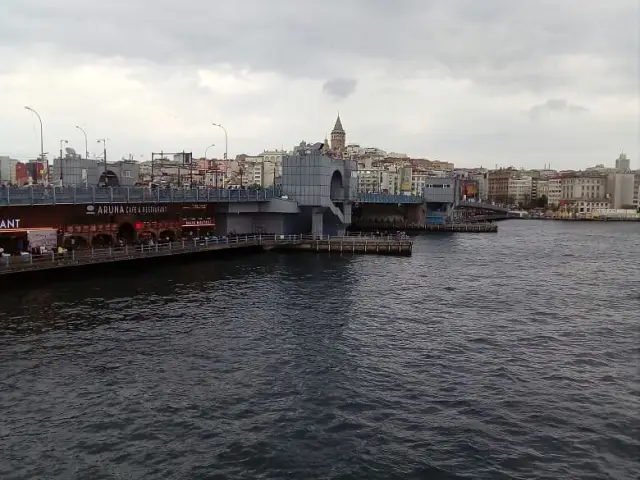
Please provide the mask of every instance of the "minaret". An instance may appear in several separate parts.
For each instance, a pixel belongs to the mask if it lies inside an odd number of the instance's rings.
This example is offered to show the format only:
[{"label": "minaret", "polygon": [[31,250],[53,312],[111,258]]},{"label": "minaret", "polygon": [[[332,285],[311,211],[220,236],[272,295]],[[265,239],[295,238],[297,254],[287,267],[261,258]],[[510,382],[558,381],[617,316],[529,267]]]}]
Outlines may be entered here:
[{"label": "minaret", "polygon": [[339,112],[333,129],[331,132],[331,148],[335,153],[341,152],[345,149],[346,143],[346,133],[343,128],[340,117]]}]

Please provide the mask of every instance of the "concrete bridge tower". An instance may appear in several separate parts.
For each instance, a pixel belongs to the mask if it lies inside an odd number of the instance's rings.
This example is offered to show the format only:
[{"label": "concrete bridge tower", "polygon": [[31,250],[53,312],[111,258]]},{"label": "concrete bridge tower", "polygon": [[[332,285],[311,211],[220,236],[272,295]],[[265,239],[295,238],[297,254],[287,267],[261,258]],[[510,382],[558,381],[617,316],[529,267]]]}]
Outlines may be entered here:
[{"label": "concrete bridge tower", "polygon": [[306,225],[299,225],[299,231],[308,231],[314,235],[337,235],[344,234],[346,228],[351,222],[352,205],[357,195],[357,166],[354,161],[336,159],[326,155],[323,143],[317,143],[294,155],[288,155],[283,160],[282,191],[292,200],[297,202],[301,211],[301,217]]}]

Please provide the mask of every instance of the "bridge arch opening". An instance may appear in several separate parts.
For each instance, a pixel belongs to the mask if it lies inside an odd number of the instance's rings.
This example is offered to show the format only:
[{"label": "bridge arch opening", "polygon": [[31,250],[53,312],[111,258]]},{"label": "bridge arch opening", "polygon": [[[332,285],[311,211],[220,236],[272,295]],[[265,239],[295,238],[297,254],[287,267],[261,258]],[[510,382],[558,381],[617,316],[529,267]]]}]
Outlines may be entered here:
[{"label": "bridge arch opening", "polygon": [[88,247],[89,243],[85,237],[81,235],[72,235],[64,238],[64,247],[67,249],[80,249]]},{"label": "bridge arch opening", "polygon": [[98,248],[103,248],[111,246],[114,244],[113,237],[109,234],[101,233],[94,236],[91,241],[91,246]]},{"label": "bridge arch opening", "polygon": [[330,199],[334,202],[342,202],[344,199],[344,195],[343,176],[339,170],[335,170],[332,175],[330,185]]},{"label": "bridge arch opening", "polygon": [[136,232],[134,227],[130,222],[126,222],[121,224],[118,228],[117,233],[117,237],[125,242],[130,244],[134,242],[136,237]]},{"label": "bridge arch opening", "polygon": [[172,230],[164,230],[160,232],[159,237],[159,242],[175,242],[177,237],[174,231]]},{"label": "bridge arch opening", "polygon": [[100,175],[98,183],[100,186],[111,187],[116,187],[120,186],[119,179],[117,175],[111,170],[107,170]]},{"label": "bridge arch opening", "polygon": [[147,243],[151,241],[152,241],[157,244],[157,236],[155,232],[149,230],[145,230],[140,233],[140,239],[141,239],[143,243]]}]

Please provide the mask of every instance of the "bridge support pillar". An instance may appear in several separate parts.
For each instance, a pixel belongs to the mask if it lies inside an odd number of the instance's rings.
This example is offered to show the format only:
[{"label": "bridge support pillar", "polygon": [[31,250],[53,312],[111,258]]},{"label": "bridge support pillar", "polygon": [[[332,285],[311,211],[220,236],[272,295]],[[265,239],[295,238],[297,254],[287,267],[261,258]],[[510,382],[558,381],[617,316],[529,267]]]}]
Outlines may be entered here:
[{"label": "bridge support pillar", "polygon": [[406,219],[407,223],[414,225],[423,226],[425,223],[427,212],[426,204],[411,204],[407,205],[407,210]]},{"label": "bridge support pillar", "polygon": [[324,208],[320,207],[312,207],[312,235],[317,236],[323,236],[323,216]]}]

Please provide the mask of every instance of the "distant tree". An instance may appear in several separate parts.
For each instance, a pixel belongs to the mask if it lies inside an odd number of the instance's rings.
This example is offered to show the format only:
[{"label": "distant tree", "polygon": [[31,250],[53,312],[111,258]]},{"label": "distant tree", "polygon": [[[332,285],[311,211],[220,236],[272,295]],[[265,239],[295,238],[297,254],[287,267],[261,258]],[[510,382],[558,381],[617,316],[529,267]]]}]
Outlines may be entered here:
[{"label": "distant tree", "polygon": [[536,206],[540,208],[546,208],[548,204],[548,198],[546,195],[542,195],[536,199]]}]

